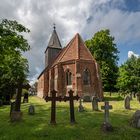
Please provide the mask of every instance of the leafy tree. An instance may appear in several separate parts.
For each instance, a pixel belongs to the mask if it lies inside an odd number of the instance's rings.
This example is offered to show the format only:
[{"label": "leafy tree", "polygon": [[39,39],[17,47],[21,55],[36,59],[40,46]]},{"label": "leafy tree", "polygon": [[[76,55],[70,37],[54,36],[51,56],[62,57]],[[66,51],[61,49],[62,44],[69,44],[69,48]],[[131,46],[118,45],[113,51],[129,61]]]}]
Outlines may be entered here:
[{"label": "leafy tree", "polygon": [[120,66],[119,71],[119,77],[117,81],[117,87],[118,87],[120,91],[130,93],[134,93],[134,94],[140,91],[140,57],[138,58],[134,56],[133,56],[127,60],[124,64]]},{"label": "leafy tree", "polygon": [[106,30],[102,30],[96,33],[95,34],[90,40],[88,40],[85,42],[87,47],[88,47],[90,51],[98,63],[100,67],[100,69],[103,85],[105,91],[115,91],[116,89],[116,87],[115,87],[118,75],[118,69],[117,62],[119,58],[118,57],[118,53],[119,53],[114,42],[114,36],[113,38],[110,34],[110,32],[107,28]]},{"label": "leafy tree", "polygon": [[21,97],[22,88],[24,81],[26,81],[28,70],[28,63],[27,59],[23,58],[22,53],[23,52],[27,51],[31,48],[30,47],[26,39],[24,38],[23,33],[27,33],[30,32],[29,29],[25,28],[24,26],[20,24],[16,21],[13,21],[5,19],[0,23],[0,66],[0,94],[2,94],[2,95],[6,93],[10,94],[14,92],[16,87],[18,90],[16,101],[16,111],[20,111],[20,107]]}]

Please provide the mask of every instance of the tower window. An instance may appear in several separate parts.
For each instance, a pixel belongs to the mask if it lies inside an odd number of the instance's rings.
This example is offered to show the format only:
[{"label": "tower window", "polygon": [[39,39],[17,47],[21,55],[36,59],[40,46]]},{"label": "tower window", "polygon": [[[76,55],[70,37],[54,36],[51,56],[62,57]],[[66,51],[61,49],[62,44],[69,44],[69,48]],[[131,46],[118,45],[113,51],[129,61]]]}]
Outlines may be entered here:
[{"label": "tower window", "polygon": [[86,85],[90,85],[90,73],[88,69],[85,69],[83,73],[83,84]]},{"label": "tower window", "polygon": [[72,74],[68,69],[66,72],[66,85],[72,85]]}]

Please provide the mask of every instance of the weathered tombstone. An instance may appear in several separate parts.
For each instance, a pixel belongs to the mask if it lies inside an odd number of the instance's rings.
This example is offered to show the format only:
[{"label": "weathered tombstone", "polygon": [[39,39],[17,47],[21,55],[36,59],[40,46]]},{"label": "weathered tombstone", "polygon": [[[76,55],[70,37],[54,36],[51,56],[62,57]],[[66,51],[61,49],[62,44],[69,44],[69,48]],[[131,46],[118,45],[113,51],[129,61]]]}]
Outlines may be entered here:
[{"label": "weathered tombstone", "polygon": [[138,100],[140,104],[140,92],[136,94],[137,98],[137,102]]},{"label": "weathered tombstone", "polygon": [[11,101],[10,100],[10,95],[7,95],[6,94],[5,99],[3,103],[5,105],[10,105]]},{"label": "weathered tombstone", "polygon": [[1,98],[0,101],[0,108],[3,104],[3,102]]},{"label": "weathered tombstone", "polygon": [[131,93],[130,96],[130,100],[133,100],[133,93]]},{"label": "weathered tombstone", "polygon": [[130,121],[130,125],[133,127],[138,128],[140,128],[140,110],[137,110],[132,117]]},{"label": "weathered tombstone", "polygon": [[26,93],[24,94],[23,103],[28,103],[28,93]]},{"label": "weathered tombstone", "polygon": [[34,115],[35,113],[35,109],[34,105],[30,105],[28,111],[29,116],[30,115]]},{"label": "weathered tombstone", "polygon": [[15,102],[11,102],[10,113],[10,117],[11,115],[11,114],[14,110],[15,112]]},{"label": "weathered tombstone", "polygon": [[108,101],[105,101],[105,105],[100,107],[102,108],[100,109],[105,110],[104,118],[104,122],[101,126],[101,129],[105,132],[109,131],[113,131],[113,127],[112,126],[109,122],[109,109],[112,109],[112,105],[111,104],[110,106]]},{"label": "weathered tombstone", "polygon": [[83,112],[84,110],[84,108],[82,104],[82,100],[81,97],[79,101],[78,112]]},{"label": "weathered tombstone", "polygon": [[71,90],[67,93],[69,93],[69,97],[65,96],[64,96],[63,100],[65,101],[69,101],[70,103],[70,121],[72,124],[75,123],[75,119],[74,110],[74,100],[77,100],[81,97],[77,96],[79,95],[73,96],[73,91]]},{"label": "weathered tombstone", "polygon": [[130,109],[130,100],[131,100],[129,96],[127,95],[124,101],[124,102],[125,109]]},{"label": "weathered tombstone", "polygon": [[98,111],[99,110],[98,107],[98,101],[97,97],[93,96],[92,99],[92,110],[94,111]]},{"label": "weathered tombstone", "polygon": [[58,93],[54,90],[52,90],[51,93],[51,97],[46,96],[45,98],[46,102],[49,101],[51,101],[51,119],[50,123],[52,124],[56,124],[56,101],[61,101],[62,100],[61,96],[57,97],[56,98],[56,93]]}]

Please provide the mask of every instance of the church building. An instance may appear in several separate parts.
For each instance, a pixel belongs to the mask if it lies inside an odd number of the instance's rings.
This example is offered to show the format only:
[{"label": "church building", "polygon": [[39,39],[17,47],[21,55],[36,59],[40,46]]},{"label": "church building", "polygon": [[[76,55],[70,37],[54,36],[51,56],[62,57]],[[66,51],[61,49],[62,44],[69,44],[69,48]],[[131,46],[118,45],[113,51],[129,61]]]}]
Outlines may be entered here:
[{"label": "church building", "polygon": [[55,28],[55,26],[52,35],[50,39],[47,47],[45,51],[45,68],[39,76],[38,78],[37,95],[42,98],[49,94],[50,97],[50,91],[54,89],[57,91],[57,94],[62,96],[67,95],[68,91],[71,89],[73,90],[75,95],[77,94],[81,97],[88,96],[93,97],[91,96],[96,96],[101,99],[103,98],[102,82],[100,77],[99,68],[99,67],[96,61],[91,54],[81,37],[78,33],[74,36],[68,44],[67,44],[63,49],[61,44]]}]

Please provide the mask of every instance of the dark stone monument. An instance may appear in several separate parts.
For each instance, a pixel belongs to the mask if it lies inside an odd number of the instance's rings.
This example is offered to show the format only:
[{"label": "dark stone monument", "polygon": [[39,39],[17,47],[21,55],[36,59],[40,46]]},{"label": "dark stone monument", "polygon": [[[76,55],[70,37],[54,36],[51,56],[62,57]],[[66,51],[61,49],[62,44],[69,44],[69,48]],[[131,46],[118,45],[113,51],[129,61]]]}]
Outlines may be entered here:
[{"label": "dark stone monument", "polygon": [[125,109],[130,109],[130,100],[131,100],[129,96],[127,95],[124,101],[124,102]]},{"label": "dark stone monument", "polygon": [[28,111],[29,116],[30,115],[34,115],[35,113],[35,109],[34,105],[30,105]]},{"label": "dark stone monument", "polygon": [[23,99],[23,103],[28,103],[28,93],[25,93]]},{"label": "dark stone monument", "polygon": [[52,90],[51,93],[51,97],[46,96],[45,98],[46,102],[49,101],[51,101],[51,119],[50,123],[52,124],[56,124],[56,101],[61,101],[62,100],[61,96],[57,97],[56,98],[56,93],[58,93],[54,90]]},{"label": "dark stone monument", "polygon": [[132,117],[130,121],[130,125],[133,127],[138,128],[140,128],[140,110],[137,110]]},{"label": "dark stone monument", "polygon": [[93,96],[92,99],[92,110],[94,111],[98,111],[99,110],[98,107],[98,100],[96,96]]},{"label": "dark stone monument", "polygon": [[0,101],[0,108],[3,104],[3,102],[1,98]]},{"label": "dark stone monument", "polygon": [[81,97],[77,96],[79,95],[73,96],[73,91],[71,90],[67,93],[69,93],[69,97],[65,96],[64,96],[63,100],[65,101],[69,101],[70,103],[70,121],[71,123],[75,123],[75,119],[74,110],[74,100],[77,100]]},{"label": "dark stone monument", "polygon": [[3,102],[4,105],[10,105],[11,103],[10,99],[10,95],[6,95],[5,98],[5,100]]},{"label": "dark stone monument", "polygon": [[136,94],[137,98],[137,100],[140,104],[140,92]]},{"label": "dark stone monument", "polygon": [[11,115],[11,114],[14,110],[15,112],[15,102],[11,102],[10,113],[10,117]]},{"label": "dark stone monument", "polygon": [[101,126],[101,128],[104,132],[113,131],[113,127],[112,126],[109,122],[109,110],[112,109],[112,105],[111,104],[110,106],[108,101],[105,101],[105,105],[100,107],[102,108],[100,109],[105,110],[104,118],[104,122]]},{"label": "dark stone monument", "polygon": [[81,97],[79,101],[78,112],[83,112],[84,110],[84,108],[82,104],[82,100]]}]

